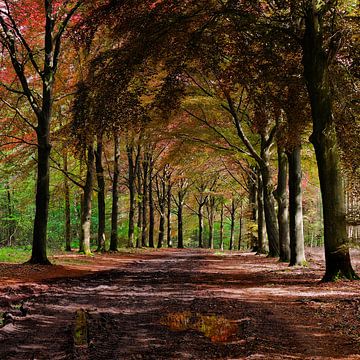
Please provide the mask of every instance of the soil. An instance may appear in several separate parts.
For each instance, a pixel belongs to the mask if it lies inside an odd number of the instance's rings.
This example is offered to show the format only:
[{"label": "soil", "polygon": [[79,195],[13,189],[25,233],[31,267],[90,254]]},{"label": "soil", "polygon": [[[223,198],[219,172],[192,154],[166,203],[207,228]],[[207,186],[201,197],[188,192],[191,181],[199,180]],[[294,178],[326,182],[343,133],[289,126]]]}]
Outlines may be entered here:
[{"label": "soil", "polygon": [[[203,250],[166,250],[126,254],[104,254],[89,258],[73,254],[53,259],[59,266],[37,266],[0,264],[0,315],[3,320],[0,324],[0,360],[48,360],[177,359],[360,359],[360,282],[341,281],[334,283],[319,283],[325,270],[321,250],[308,251],[309,266],[292,268],[275,260],[249,253],[230,252],[220,253]],[[360,250],[352,253],[355,268],[360,273]]]}]

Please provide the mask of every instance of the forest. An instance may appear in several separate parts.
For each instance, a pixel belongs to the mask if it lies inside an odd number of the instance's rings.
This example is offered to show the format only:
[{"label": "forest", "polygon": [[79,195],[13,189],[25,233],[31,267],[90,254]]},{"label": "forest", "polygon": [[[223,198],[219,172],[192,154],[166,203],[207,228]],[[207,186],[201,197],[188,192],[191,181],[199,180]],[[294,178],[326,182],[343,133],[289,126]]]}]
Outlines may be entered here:
[{"label": "forest", "polygon": [[[9,345],[0,351],[0,359],[155,359],[300,358],[358,358],[360,351],[354,344],[360,337],[359,279],[360,265],[360,3],[355,0],[1,0],[0,5],[0,38],[1,52],[0,87],[0,341]],[[55,349],[47,335],[57,331],[44,328],[28,347],[20,350],[14,345],[25,333],[15,325],[28,320],[28,329],[38,323],[27,316],[36,310],[30,308],[41,308],[40,314],[56,318],[73,330],[71,352],[62,353],[62,340]],[[285,326],[298,335],[300,344],[310,335],[290,322],[292,302],[297,303],[293,311],[316,326],[311,311],[328,318],[322,347],[309,342],[312,353],[299,347]],[[138,333],[131,321],[143,327],[145,343],[141,353],[129,339],[114,334],[113,346],[107,336],[124,326],[129,335]],[[169,328],[169,334],[153,326],[155,312],[127,320],[123,317],[134,308],[159,307],[162,317],[156,320],[158,326]],[[182,337],[181,343],[194,333],[202,340],[190,340],[192,352],[175,344],[171,331]],[[262,287],[260,293],[237,293],[232,287],[246,284]],[[60,316],[55,311],[56,293],[69,299]],[[284,344],[277,341],[271,350],[271,327],[275,322]],[[164,337],[166,345],[157,354],[150,337]],[[148,285],[153,298],[156,291],[170,294],[161,299],[144,300]],[[352,334],[339,331],[340,323],[352,325]],[[285,295],[283,309],[276,310],[277,297]],[[75,296],[79,284],[84,284],[83,299]],[[15,337],[1,334],[14,325]],[[177,283],[182,289],[168,304]],[[51,349],[48,353],[36,348],[39,343]],[[185,304],[191,296],[191,306],[181,307],[181,298]],[[239,304],[248,303],[248,314]],[[118,307],[118,318],[109,310]],[[201,294],[202,285],[211,295]],[[127,304],[126,292],[134,304]],[[257,332],[265,337],[257,342]],[[98,350],[105,342],[109,348]],[[101,287],[108,287],[112,297]],[[261,303],[268,296],[268,306]],[[242,332],[244,339],[236,342]]]}]

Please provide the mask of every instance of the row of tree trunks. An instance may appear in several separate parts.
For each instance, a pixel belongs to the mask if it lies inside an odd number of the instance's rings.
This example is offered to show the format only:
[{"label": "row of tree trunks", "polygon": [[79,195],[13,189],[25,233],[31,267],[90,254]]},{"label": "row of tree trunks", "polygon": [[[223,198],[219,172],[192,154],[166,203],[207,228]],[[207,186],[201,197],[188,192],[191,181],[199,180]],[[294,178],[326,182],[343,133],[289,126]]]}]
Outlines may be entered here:
[{"label": "row of tree trunks", "polygon": [[[291,217],[290,227],[287,221],[286,190],[286,158],[283,151],[279,149],[279,164],[278,187],[274,194],[278,201],[279,206],[278,217],[280,233],[284,232],[284,241],[280,241],[281,261],[288,261],[290,257],[289,251],[286,253],[288,245],[287,236],[290,228],[291,242],[291,265],[303,264],[305,260],[303,239],[301,201],[301,180],[300,147],[287,154],[290,164],[289,168],[290,174],[289,179],[290,209]],[[104,249],[105,213],[105,204],[100,200],[105,198],[104,188],[105,190],[102,160],[102,141],[99,137],[96,152],[88,147],[87,174],[87,184],[84,188],[83,205],[83,219],[82,228],[86,229],[84,234],[89,234],[89,225],[88,220],[91,214],[91,205],[88,198],[89,191],[88,185],[92,175],[91,153],[95,154],[98,184],[99,212],[99,230],[103,229],[101,238],[98,238],[98,251]],[[157,178],[158,209],[160,214],[158,247],[162,247],[165,235],[165,208],[167,203],[167,214],[168,225],[167,230],[168,246],[172,247],[171,230],[171,194],[171,182],[165,171],[159,183]],[[136,190],[131,197],[131,188],[138,179],[137,188],[149,193],[150,224],[152,224],[150,233],[154,234],[154,201],[149,186],[144,186],[145,179],[139,170],[140,149],[138,146],[136,155],[133,147],[127,146],[129,165],[130,210],[135,204]],[[258,211],[254,210],[255,206],[252,205],[252,214],[259,213],[258,220],[258,241],[255,247],[263,251],[266,237],[263,216],[265,212],[263,203],[264,191],[262,187],[262,176],[258,171],[258,185],[252,189],[260,189],[260,191],[253,190],[250,194],[251,198],[258,193]],[[207,201],[209,196],[198,198],[199,234],[199,245],[202,245],[203,215],[203,206],[207,205],[208,220],[210,229],[209,236],[209,247],[214,248],[213,239],[215,208],[215,198],[209,197],[211,201]],[[112,228],[117,228],[118,209],[119,153],[118,138],[114,143],[114,168],[113,191]],[[182,215],[185,195],[187,190],[186,185],[177,195],[177,207],[181,217],[178,217],[179,247],[183,247],[182,232]],[[143,246],[143,238],[144,202],[138,201],[138,229],[140,229],[137,246]],[[230,241],[230,250],[234,249],[234,240],[235,218],[237,207],[234,200],[229,209],[231,222]],[[144,163],[142,168],[149,174],[149,183],[153,183],[153,164],[151,156],[146,161],[149,167]],[[117,250],[117,229],[111,233],[116,235],[110,247],[113,252]],[[221,243],[223,248],[223,210],[222,212],[221,231]],[[131,234],[131,223],[131,210],[129,215],[129,234]],[[242,234],[240,229],[238,243],[240,247]],[[83,241],[80,245],[81,251],[89,251],[84,248]],[[242,229],[242,216],[240,215],[240,226]],[[135,180],[132,173],[137,170]],[[65,168],[68,162],[64,157]],[[148,244],[154,246],[154,241]],[[70,209],[69,204],[66,209]],[[66,201],[69,203],[69,197]]]}]

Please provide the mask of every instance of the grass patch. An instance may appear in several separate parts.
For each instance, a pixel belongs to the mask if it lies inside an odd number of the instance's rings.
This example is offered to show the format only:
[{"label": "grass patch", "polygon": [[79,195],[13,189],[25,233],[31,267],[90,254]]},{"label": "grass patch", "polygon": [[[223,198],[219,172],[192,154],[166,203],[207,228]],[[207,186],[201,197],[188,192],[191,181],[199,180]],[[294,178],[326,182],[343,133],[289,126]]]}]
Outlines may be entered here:
[{"label": "grass patch", "polygon": [[29,260],[31,256],[31,247],[2,247],[4,248],[0,248],[0,262],[13,263],[23,263]]}]

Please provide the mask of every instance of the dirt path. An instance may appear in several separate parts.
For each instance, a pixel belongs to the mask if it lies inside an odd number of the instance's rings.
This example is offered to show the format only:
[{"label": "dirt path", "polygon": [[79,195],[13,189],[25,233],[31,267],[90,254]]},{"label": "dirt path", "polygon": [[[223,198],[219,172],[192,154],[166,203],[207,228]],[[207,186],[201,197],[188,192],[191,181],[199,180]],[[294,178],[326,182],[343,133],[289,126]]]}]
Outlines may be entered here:
[{"label": "dirt path", "polygon": [[[0,288],[0,311],[10,311],[14,316],[14,321],[0,329],[0,360],[61,359],[101,360],[124,359],[346,359],[360,359],[360,283],[317,284],[323,272],[321,261],[316,258],[309,268],[291,270],[284,264],[251,254],[214,255],[207,251],[189,251],[165,250],[160,252],[150,252],[140,256],[127,257],[120,255],[115,269],[88,274],[84,277],[48,280],[34,284],[18,284]],[[81,345],[81,336],[74,339],[75,323],[79,326],[81,314],[86,316],[87,342]],[[22,300],[24,305],[26,316],[18,309]]]}]

